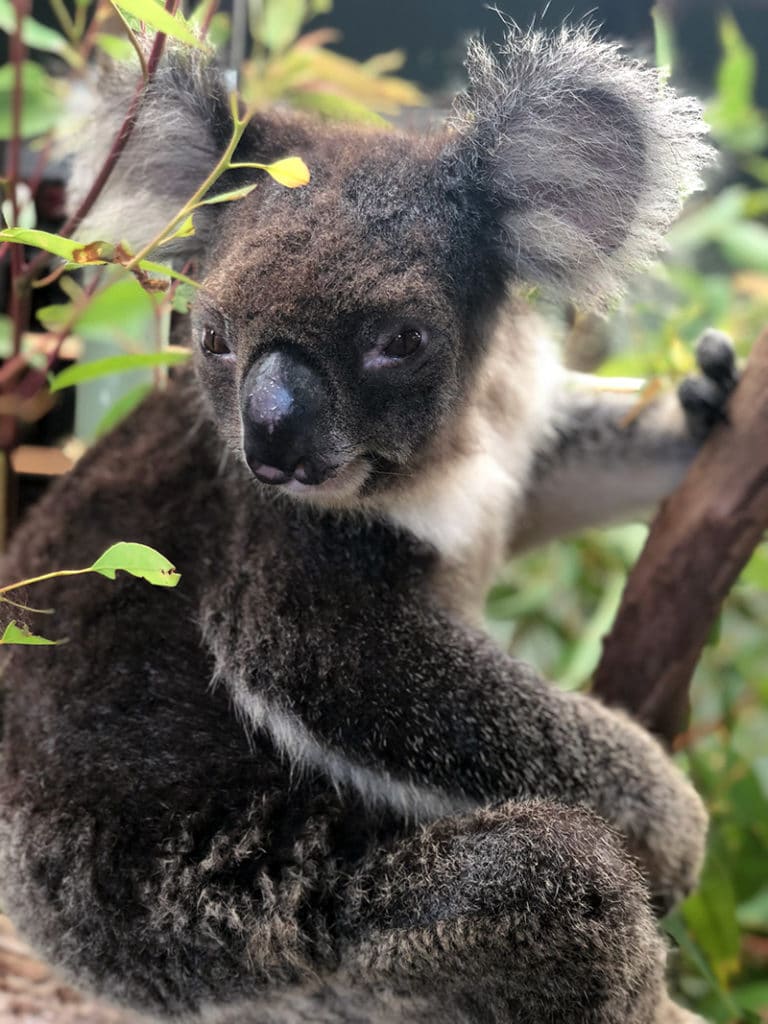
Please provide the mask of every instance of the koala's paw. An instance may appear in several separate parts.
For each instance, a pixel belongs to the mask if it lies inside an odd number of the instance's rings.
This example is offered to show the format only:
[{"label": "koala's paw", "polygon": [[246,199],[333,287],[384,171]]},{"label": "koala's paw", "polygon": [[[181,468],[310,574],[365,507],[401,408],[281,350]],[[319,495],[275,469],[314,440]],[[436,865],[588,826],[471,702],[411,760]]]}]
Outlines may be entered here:
[{"label": "koala's paw", "polygon": [[691,436],[698,441],[702,441],[719,422],[727,421],[727,402],[738,381],[734,349],[730,338],[722,332],[710,328],[703,333],[696,344],[696,360],[700,373],[685,379],[677,390]]}]

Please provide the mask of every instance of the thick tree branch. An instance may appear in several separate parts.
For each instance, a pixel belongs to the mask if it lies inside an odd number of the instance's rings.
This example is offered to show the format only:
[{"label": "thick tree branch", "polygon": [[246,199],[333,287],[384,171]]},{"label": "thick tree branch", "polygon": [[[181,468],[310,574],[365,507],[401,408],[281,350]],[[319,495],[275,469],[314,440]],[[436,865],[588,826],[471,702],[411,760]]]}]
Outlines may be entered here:
[{"label": "thick tree branch", "polygon": [[612,631],[604,641],[603,655],[594,678],[593,693],[607,703],[624,707],[669,743],[686,724],[691,676],[726,596],[768,526],[768,328],[755,344],[747,369],[729,405],[729,423],[716,429],[694,462],[682,485],[662,506],[653,523],[645,548],[630,575]]}]

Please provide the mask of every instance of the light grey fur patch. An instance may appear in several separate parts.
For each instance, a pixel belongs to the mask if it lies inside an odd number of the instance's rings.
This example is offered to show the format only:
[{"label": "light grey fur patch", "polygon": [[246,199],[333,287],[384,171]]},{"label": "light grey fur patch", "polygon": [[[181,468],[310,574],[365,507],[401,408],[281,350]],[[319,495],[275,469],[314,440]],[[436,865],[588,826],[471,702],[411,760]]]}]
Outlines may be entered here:
[{"label": "light grey fur patch", "polygon": [[648,265],[662,248],[663,237],[687,194],[702,187],[701,172],[715,154],[703,140],[706,129],[697,100],[679,95],[666,85],[662,72],[622,55],[618,44],[598,40],[595,29],[583,26],[554,33],[512,31],[499,59],[477,40],[470,47],[467,62],[469,90],[457,100],[452,126],[460,134],[456,152],[503,209],[509,257],[519,278],[552,287],[587,305],[602,306],[622,291],[628,276]]}]

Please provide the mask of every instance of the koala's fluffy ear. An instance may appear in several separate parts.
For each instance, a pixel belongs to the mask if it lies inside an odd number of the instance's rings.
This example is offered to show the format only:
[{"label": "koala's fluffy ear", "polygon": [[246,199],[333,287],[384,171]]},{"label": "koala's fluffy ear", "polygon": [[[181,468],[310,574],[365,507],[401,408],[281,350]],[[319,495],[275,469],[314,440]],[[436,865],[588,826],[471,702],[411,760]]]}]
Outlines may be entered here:
[{"label": "koala's fluffy ear", "polygon": [[622,55],[617,45],[597,40],[593,28],[563,29],[558,35],[513,31],[498,58],[477,42],[471,46],[467,62],[469,81],[467,92],[457,98],[452,125],[454,135],[445,154],[449,173],[501,222],[501,256],[514,278],[548,286],[586,305],[600,306],[620,292],[628,275],[650,261],[659,251],[665,231],[679,211],[685,195],[701,186],[700,171],[714,153],[702,138],[705,132],[697,101],[679,96],[664,84],[657,71]]},{"label": "koala's fluffy ear", "polygon": [[[136,121],[128,142],[97,201],[75,234],[82,240],[102,239],[127,241],[134,249],[151,240],[172,218],[213,169],[231,139],[233,127],[228,91],[222,72],[194,50],[170,48],[142,96]],[[104,73],[94,91],[91,109],[81,134],[75,139],[72,169],[68,186],[68,207],[72,213],[86,196],[113,143],[141,81],[137,66],[117,66]],[[267,161],[283,153],[283,145],[292,142],[270,117],[257,117],[250,123],[236,154],[241,160],[246,149],[249,159]],[[172,253],[183,257],[194,256],[206,246],[205,229],[196,224],[197,234],[173,243]],[[234,172],[217,183],[218,191],[238,185]]]}]

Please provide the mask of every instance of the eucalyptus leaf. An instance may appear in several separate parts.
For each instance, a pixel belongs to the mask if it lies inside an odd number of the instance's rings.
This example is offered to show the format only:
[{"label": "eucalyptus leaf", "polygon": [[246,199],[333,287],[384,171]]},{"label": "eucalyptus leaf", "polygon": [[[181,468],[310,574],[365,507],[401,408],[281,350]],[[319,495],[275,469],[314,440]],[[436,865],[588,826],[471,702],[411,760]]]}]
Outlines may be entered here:
[{"label": "eucalyptus leaf", "polygon": [[[20,129],[21,138],[26,139],[45,134],[53,128],[59,119],[61,111],[61,104],[55,82],[44,70],[41,66],[31,61],[24,61],[21,66],[22,101]],[[0,140],[10,140],[13,136],[13,100],[15,88],[15,67],[11,64],[0,65]]]},{"label": "eucalyptus leaf", "polygon": [[100,438],[111,431],[137,407],[152,390],[151,385],[141,384],[129,390],[114,402],[96,426],[95,433],[96,438]]},{"label": "eucalyptus leaf", "polygon": [[190,355],[188,351],[167,349],[156,353],[137,353],[106,357],[102,359],[71,365],[53,377],[50,383],[50,392],[56,392],[81,383],[117,373],[122,373],[138,369],[176,365],[186,362]]},{"label": "eucalyptus leaf", "polygon": [[90,566],[90,570],[111,579],[115,579],[117,571],[123,571],[157,586],[174,587],[179,583],[180,575],[171,562],[153,548],[140,543],[128,542],[118,542],[108,549]]},{"label": "eucalyptus leaf", "polygon": [[201,49],[205,48],[203,43],[181,14],[173,15],[166,11],[163,5],[155,0],[110,0],[114,7],[125,13],[141,20],[144,24],[153,29],[188,45]]},{"label": "eucalyptus leaf", "polygon": [[307,13],[307,6],[305,0],[264,0],[263,10],[258,29],[259,40],[270,52],[279,52],[287,48],[298,36]]},{"label": "eucalyptus leaf", "polygon": [[7,625],[0,639],[0,644],[5,644],[45,646],[54,646],[63,642],[61,641],[53,641],[34,634],[25,626],[14,621],[10,621]]}]

